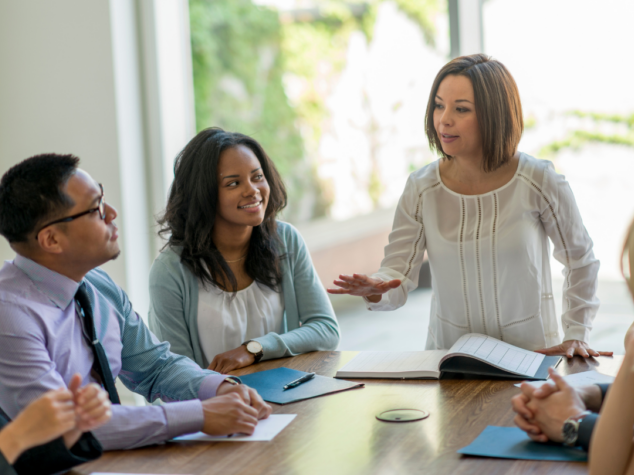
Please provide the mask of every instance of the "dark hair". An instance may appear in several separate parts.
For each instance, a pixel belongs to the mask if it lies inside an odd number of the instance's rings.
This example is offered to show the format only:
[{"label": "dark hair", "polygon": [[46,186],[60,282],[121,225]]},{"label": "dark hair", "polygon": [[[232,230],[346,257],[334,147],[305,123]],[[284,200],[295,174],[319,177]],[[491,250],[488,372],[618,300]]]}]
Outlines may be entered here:
[{"label": "dark hair", "polygon": [[270,193],[264,220],[259,226],[254,227],[245,264],[245,270],[251,278],[277,291],[281,280],[280,260],[284,257],[280,253],[281,242],[277,233],[276,214],[286,206],[287,196],[284,185],[273,163],[257,141],[243,134],[227,132],[219,128],[208,128],[197,134],[177,156],[174,168],[175,177],[171,187],[165,212],[158,222],[160,226],[159,236],[170,234],[167,246],[181,246],[181,262],[203,283],[237,290],[237,280],[213,241],[212,232],[214,228],[218,203],[218,165],[223,151],[241,145],[249,148],[257,157],[270,188]]},{"label": "dark hair", "polygon": [[469,78],[473,87],[476,111],[483,149],[483,169],[488,172],[495,170],[507,162],[515,154],[524,128],[521,103],[518,88],[510,73],[502,63],[481,53],[455,58],[444,66],[437,75],[432,86],[428,102],[425,120],[426,132],[431,148],[434,149],[446,159],[452,159],[443,150],[434,126],[435,98],[440,84],[447,75],[459,75]]},{"label": "dark hair", "polygon": [[62,191],[71,175],[76,171],[80,159],[72,155],[42,154],[26,159],[10,168],[3,176],[0,182],[0,234],[10,242],[24,242],[28,240],[28,235],[46,220],[53,219],[74,205],[73,200]]}]

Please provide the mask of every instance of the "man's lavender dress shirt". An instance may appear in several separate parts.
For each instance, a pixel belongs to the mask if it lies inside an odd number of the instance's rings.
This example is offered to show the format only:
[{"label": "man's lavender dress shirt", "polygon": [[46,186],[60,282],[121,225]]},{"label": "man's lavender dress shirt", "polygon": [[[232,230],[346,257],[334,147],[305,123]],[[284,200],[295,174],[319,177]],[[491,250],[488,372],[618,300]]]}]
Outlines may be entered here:
[{"label": "man's lavender dress shirt", "polygon": [[93,353],[82,333],[82,326],[74,297],[80,284],[85,286],[92,305],[97,337],[103,343],[114,379],[118,376],[125,386],[149,400],[180,401],[158,406],[112,406],[112,420],[93,432],[106,450],[131,448],[161,442],[175,436],[202,430],[204,420],[201,400],[213,397],[225,376],[202,368],[187,358],[170,352],[168,343],[158,341],[135,312],[126,294],[101,269],[94,269],[79,283],[19,255],[12,262],[6,261],[0,272],[0,406],[12,419],[30,402],[49,390],[68,385],[74,373],[80,373],[84,384],[95,381],[91,374]]}]

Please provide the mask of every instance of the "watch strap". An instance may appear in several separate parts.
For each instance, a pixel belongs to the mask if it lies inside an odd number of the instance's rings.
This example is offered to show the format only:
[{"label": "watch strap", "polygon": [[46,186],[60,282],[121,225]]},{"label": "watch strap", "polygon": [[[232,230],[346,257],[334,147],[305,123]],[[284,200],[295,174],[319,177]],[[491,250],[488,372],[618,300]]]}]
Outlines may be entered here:
[{"label": "watch strap", "polygon": [[599,414],[591,413],[583,418],[579,423],[576,445],[580,447],[586,451],[590,451],[589,450],[590,443],[595,426],[599,418]]},{"label": "watch strap", "polygon": [[239,378],[235,376],[229,375],[228,377],[227,375],[223,382],[226,382],[232,385],[238,385],[242,384],[242,382]]}]

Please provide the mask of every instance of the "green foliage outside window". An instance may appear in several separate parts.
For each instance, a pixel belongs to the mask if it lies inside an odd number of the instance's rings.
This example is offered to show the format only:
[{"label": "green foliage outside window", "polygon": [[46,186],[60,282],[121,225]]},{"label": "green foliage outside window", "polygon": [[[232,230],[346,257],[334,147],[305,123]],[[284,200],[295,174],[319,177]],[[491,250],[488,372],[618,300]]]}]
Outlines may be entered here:
[{"label": "green foliage outside window", "polygon": [[[321,182],[316,172],[318,147],[328,114],[325,102],[344,66],[349,38],[353,31],[362,31],[371,40],[379,4],[386,0],[353,1],[325,0],[315,2],[316,8],[279,14],[275,10],[253,4],[251,0],[189,0],[197,129],[216,126],[250,135],[257,139],[275,162],[288,188],[290,205],[284,217],[293,221],[326,215],[332,199],[328,183]],[[393,0],[397,7],[419,26],[427,43],[433,46],[436,33],[433,20],[438,11],[445,6],[442,0]],[[382,188],[373,180],[369,192],[374,195]],[[292,104],[286,92],[286,88],[294,91]]]},{"label": "green foliage outside window", "polygon": [[590,120],[595,126],[607,123],[621,125],[625,126],[626,133],[616,134],[606,134],[598,131],[576,130],[569,132],[567,136],[561,140],[555,141],[543,147],[540,151],[540,156],[553,156],[562,151],[571,148],[577,150],[583,146],[590,143],[599,143],[634,147],[634,114],[628,116],[579,111],[571,111],[567,115]]}]

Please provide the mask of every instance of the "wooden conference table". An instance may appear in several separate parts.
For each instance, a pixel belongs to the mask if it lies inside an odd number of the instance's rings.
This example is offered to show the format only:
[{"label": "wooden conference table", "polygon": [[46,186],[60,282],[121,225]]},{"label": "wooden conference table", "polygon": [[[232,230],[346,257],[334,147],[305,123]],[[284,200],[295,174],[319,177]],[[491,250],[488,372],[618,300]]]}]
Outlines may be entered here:
[{"label": "wooden conference table", "polygon": [[[578,474],[587,473],[587,463],[523,461],[468,457],[457,454],[456,450],[470,443],[488,425],[513,426],[510,399],[520,391],[512,385],[517,381],[490,380],[482,379],[405,380],[366,380],[363,388],[281,406],[273,404],[273,413],[299,415],[271,442],[215,443],[203,442],[179,442],[133,450],[108,452],[99,460],[76,468],[70,473],[114,472],[164,474],[249,474],[333,475],[340,474],[411,474],[415,473],[450,474]],[[265,362],[234,372],[239,375],[283,366],[333,377],[337,369],[353,357],[356,352],[315,352],[295,357]],[[570,362],[562,361],[558,369],[565,374],[596,369],[605,374],[616,375],[622,359],[618,356],[585,360],[577,356]],[[375,414],[394,408],[416,408],[430,411],[430,417],[421,421],[405,423],[390,423],[378,421]]]}]

